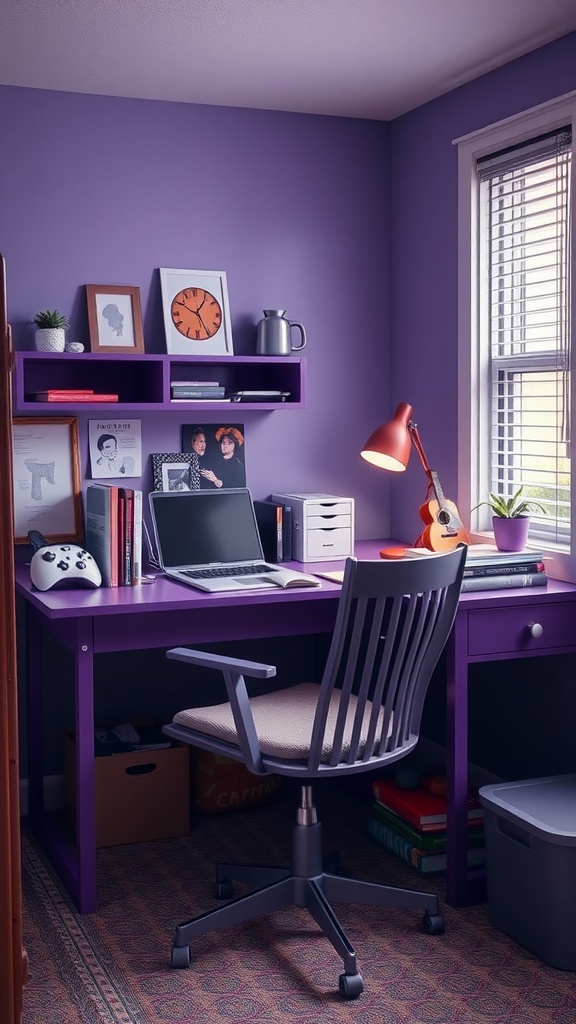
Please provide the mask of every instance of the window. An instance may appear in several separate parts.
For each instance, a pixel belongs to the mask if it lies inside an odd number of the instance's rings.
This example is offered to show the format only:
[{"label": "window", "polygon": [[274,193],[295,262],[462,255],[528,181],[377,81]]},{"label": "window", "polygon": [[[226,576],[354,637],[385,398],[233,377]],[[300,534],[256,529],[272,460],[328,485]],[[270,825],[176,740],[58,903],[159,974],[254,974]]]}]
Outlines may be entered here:
[{"label": "window", "polygon": [[[574,217],[572,198],[572,123],[576,107],[576,96],[568,96],[459,141],[460,296],[459,335],[462,400],[459,413],[459,507],[469,509],[486,498],[489,490],[509,497],[523,484],[525,496],[542,504],[547,512],[532,514],[530,542],[554,555],[551,574],[576,581],[576,504],[571,469],[570,431],[574,384],[571,373],[571,314],[573,262],[570,258],[571,225]],[[490,511],[481,507],[471,525],[475,533],[490,530]]]}]

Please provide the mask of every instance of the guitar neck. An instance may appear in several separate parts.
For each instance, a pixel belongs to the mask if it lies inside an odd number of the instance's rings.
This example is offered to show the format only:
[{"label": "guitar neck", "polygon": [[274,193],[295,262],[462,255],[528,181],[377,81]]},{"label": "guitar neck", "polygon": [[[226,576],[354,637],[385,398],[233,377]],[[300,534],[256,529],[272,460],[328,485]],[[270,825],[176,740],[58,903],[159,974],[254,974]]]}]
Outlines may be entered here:
[{"label": "guitar neck", "polygon": [[459,518],[452,509],[448,507],[437,473],[431,470],[430,475],[431,484],[439,507],[437,515],[438,522],[445,527],[451,532],[456,533],[462,528],[462,524]]}]

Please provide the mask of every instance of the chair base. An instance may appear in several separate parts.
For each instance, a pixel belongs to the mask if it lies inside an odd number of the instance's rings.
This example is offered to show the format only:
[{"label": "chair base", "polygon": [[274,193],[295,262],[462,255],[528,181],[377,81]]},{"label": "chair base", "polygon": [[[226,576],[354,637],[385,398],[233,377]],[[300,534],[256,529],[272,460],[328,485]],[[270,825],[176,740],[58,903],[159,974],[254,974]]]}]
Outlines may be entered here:
[{"label": "chair base", "polygon": [[341,876],[326,870],[328,865],[322,862],[322,844],[321,827],[311,800],[311,787],[303,786],[302,798],[292,836],[292,862],[290,868],[256,865],[218,864],[215,894],[219,899],[232,896],[232,880],[257,887],[254,891],[176,926],[171,961],[172,967],[178,968],[190,966],[190,940],[212,931],[250,920],[289,907],[306,908],[343,960],[344,972],[339,979],[339,991],[346,998],[355,998],[362,992],[363,984],[357,969],[356,953],[331,907],[331,901],[381,907],[400,907],[424,911],[423,930],[432,936],[444,932],[444,922],[436,895]]}]

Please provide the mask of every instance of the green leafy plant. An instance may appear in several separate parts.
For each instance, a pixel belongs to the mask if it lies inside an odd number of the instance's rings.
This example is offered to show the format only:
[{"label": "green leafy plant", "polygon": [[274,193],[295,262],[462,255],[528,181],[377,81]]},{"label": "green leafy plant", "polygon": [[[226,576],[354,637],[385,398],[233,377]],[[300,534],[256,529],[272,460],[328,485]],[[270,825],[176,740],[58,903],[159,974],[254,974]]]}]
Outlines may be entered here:
[{"label": "green leafy plant", "polygon": [[35,317],[32,322],[38,329],[69,329],[69,322],[67,318],[56,310],[47,310],[38,313]]},{"label": "green leafy plant", "polygon": [[548,514],[546,508],[540,503],[531,499],[526,499],[522,497],[523,491],[523,485],[511,496],[507,498],[489,491],[489,499],[478,504],[471,511],[485,505],[490,507],[494,516],[501,518],[516,518],[529,516],[532,511],[540,511],[544,514]]}]

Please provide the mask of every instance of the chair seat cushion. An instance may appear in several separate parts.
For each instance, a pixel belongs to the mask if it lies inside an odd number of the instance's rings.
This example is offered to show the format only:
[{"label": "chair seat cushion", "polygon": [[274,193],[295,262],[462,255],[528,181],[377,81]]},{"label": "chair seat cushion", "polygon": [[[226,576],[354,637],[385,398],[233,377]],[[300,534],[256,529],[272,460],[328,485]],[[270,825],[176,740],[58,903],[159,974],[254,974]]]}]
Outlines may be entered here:
[{"label": "chair seat cushion", "polygon": [[[302,683],[292,687],[251,698],[250,703],[262,754],[288,760],[308,760],[313,724],[320,692],[320,685],[312,683]],[[192,730],[210,735],[229,743],[238,745],[238,738],[230,703],[213,706],[187,709],[175,714],[173,721]],[[324,764],[330,760],[334,730],[336,723],[340,695],[339,691],[334,691],[331,698],[321,759]],[[349,700],[342,756],[346,755],[353,726],[357,701],[353,695]],[[365,709],[359,757],[363,755],[372,704],[368,703]],[[379,742],[383,716],[380,709],[375,743]]]}]

